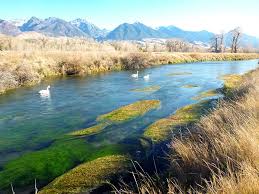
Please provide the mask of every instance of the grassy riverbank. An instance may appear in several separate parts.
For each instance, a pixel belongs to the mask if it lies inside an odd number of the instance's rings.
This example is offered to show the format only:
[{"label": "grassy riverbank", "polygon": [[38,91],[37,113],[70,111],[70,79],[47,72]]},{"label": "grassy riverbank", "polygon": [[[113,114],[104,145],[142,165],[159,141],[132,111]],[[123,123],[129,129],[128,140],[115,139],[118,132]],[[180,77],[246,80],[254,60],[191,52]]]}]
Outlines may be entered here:
[{"label": "grassy riverbank", "polygon": [[226,53],[222,54],[210,53],[179,53],[157,52],[142,52],[138,51],[134,52],[124,51],[117,51],[110,49],[111,50],[83,51],[46,51],[42,50],[28,51],[0,51],[0,93],[4,93],[8,90],[27,85],[32,85],[38,83],[48,77],[66,75],[83,75],[92,74],[109,71],[147,68],[154,65],[167,64],[183,63],[203,61],[241,60],[252,59],[259,58],[259,54],[247,54],[243,53],[235,54]]},{"label": "grassy riverbank", "polygon": [[[216,108],[212,110],[209,114],[200,118],[194,125],[188,127],[185,133],[175,135],[170,144],[170,151],[169,158],[170,166],[165,173],[159,178],[155,177],[151,177],[146,174],[140,173],[136,190],[127,188],[123,188],[130,192],[145,193],[145,191],[152,191],[152,193],[208,193],[212,194],[225,193],[233,194],[238,193],[243,194],[259,192],[259,131],[258,127],[259,117],[259,106],[258,102],[259,90],[259,70],[255,70],[242,76],[229,75],[224,77],[225,82],[225,86],[222,91],[226,96],[223,100],[220,100]],[[155,127],[164,129],[164,122],[172,122],[169,117],[164,120],[159,127],[159,122],[155,123]],[[154,126],[147,130],[147,134],[151,130]],[[169,181],[164,182],[165,178]]]}]

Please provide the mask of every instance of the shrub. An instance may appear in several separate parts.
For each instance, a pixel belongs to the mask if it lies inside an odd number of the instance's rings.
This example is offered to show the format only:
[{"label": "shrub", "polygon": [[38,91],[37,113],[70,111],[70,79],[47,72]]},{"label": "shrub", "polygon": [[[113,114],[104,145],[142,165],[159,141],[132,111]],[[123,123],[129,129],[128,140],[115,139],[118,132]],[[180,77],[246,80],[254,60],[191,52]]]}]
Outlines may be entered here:
[{"label": "shrub", "polygon": [[127,70],[134,69],[140,69],[148,67],[150,65],[149,63],[147,54],[141,53],[132,53],[128,55],[124,57],[123,56],[121,60],[123,68]]},{"label": "shrub", "polygon": [[31,65],[25,64],[22,63],[17,66],[14,73],[16,78],[16,80],[19,84],[20,85],[29,84],[29,85],[40,81],[40,77],[38,73],[35,71]]},{"label": "shrub", "polygon": [[0,93],[1,93],[5,92],[6,88],[11,89],[12,89],[18,86],[18,82],[16,80],[15,74],[14,76],[11,72],[8,72],[0,71]]}]

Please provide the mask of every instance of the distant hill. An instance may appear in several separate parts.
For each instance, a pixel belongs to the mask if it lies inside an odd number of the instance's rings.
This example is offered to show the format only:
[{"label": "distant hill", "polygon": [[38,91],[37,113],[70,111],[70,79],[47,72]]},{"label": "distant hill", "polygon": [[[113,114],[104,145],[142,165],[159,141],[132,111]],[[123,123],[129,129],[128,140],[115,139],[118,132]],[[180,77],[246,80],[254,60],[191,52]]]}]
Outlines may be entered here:
[{"label": "distant hill", "polygon": [[12,36],[16,36],[20,34],[21,34],[21,32],[19,28],[10,22],[4,20],[0,20],[0,34],[10,35]]},{"label": "distant hill", "polygon": [[25,19],[16,19],[12,20],[9,20],[7,21],[18,27],[20,27],[25,23],[28,21]]},{"label": "distant hill", "polygon": [[133,24],[125,23],[120,25],[112,31],[106,36],[106,39],[113,40],[140,40],[146,38],[161,38],[161,34],[157,31],[141,23],[137,23],[139,22]]},{"label": "distant hill", "polygon": [[186,31],[181,29],[174,26],[166,26],[168,27],[162,26],[157,29],[161,34],[167,38],[177,38],[182,39],[189,42],[200,42],[209,43],[214,35],[215,34],[204,30],[202,31]]}]

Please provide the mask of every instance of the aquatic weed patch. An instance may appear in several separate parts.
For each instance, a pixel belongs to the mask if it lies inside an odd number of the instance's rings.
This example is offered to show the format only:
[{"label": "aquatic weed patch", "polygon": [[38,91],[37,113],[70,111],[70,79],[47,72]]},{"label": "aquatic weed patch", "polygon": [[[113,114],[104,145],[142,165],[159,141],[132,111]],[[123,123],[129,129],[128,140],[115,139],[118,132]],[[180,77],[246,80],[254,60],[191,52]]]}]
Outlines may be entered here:
[{"label": "aquatic weed patch", "polygon": [[0,173],[0,189],[7,189],[12,182],[17,188],[32,185],[35,178],[40,182],[47,183],[51,181],[55,178],[63,174],[78,164],[86,161],[90,161],[100,157],[106,156],[108,155],[122,153],[124,148],[118,145],[109,145],[98,147],[94,147],[93,145],[87,144],[81,139],[75,139],[77,140],[64,141],[55,143],[50,147],[40,151],[36,151],[31,153],[25,154],[19,158],[9,162],[5,165]]},{"label": "aquatic weed patch", "polygon": [[61,176],[56,179],[42,190],[38,193],[42,194],[55,193],[57,194],[62,193],[77,193],[86,192],[90,189],[107,183],[112,176],[125,170],[129,164],[129,158],[124,155],[111,155],[109,156],[105,156],[86,163],[80,165]]},{"label": "aquatic weed patch", "polygon": [[93,135],[99,133],[108,126],[115,124],[122,123],[136,118],[143,115],[149,111],[157,108],[161,105],[159,100],[141,100],[143,101],[138,101],[134,103],[124,106],[109,113],[102,115],[98,116],[96,120],[98,124],[88,128],[75,131],[68,134],[68,135],[73,136],[84,136]]},{"label": "aquatic weed patch", "polygon": [[130,91],[137,92],[155,92],[157,91],[162,87],[158,86],[148,86],[150,87],[140,88],[133,89]]},{"label": "aquatic weed patch", "polygon": [[69,133],[69,135],[76,136],[84,136],[97,134],[101,132],[107,125],[106,123],[100,123],[102,124],[98,124],[91,127],[79,130]]},{"label": "aquatic weed patch", "polygon": [[35,178],[39,179],[37,180],[49,181],[65,172],[69,169],[73,167],[76,163],[84,161],[88,156],[87,150],[90,148],[80,140],[75,140],[77,141],[62,142],[54,144],[50,147],[41,151],[32,152],[32,153],[25,154],[19,158],[9,162],[4,166],[2,171],[0,171],[0,188],[10,187],[9,186],[11,182],[17,187],[32,184]]},{"label": "aquatic weed patch", "polygon": [[134,103],[124,106],[109,113],[99,116],[97,119],[98,122],[119,123],[121,123],[135,118],[143,115],[149,111],[157,108],[160,106],[160,101],[158,100],[141,100],[143,101],[138,101]]},{"label": "aquatic weed patch", "polygon": [[144,133],[144,137],[152,139],[155,142],[159,142],[170,138],[170,133],[174,131],[176,129],[181,126],[185,126],[194,122],[198,121],[199,119],[211,105],[210,101],[203,101],[201,102],[196,104],[188,105],[184,107],[179,109],[172,115],[166,118],[163,118],[155,122],[146,128],[145,132]]},{"label": "aquatic weed patch", "polygon": [[200,100],[204,98],[211,97],[219,95],[219,92],[216,90],[210,90],[203,92],[199,94],[199,95],[192,98],[194,100]]},{"label": "aquatic weed patch", "polygon": [[200,86],[192,84],[188,84],[181,87],[184,88],[196,88]]}]

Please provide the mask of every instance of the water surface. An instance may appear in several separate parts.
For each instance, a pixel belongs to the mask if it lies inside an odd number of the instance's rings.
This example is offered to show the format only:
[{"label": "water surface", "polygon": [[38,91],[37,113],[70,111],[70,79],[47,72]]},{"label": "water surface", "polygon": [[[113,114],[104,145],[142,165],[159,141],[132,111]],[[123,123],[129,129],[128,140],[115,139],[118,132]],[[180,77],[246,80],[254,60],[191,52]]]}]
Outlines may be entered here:
[{"label": "water surface", "polygon": [[[139,100],[150,99],[157,99],[161,101],[161,108],[151,111],[144,116],[118,126],[113,126],[109,127],[99,134],[86,139],[87,142],[93,144],[102,144],[117,143],[140,137],[148,125],[161,118],[166,117],[174,112],[181,107],[196,102],[192,98],[205,91],[222,87],[223,83],[219,76],[230,74],[242,74],[258,66],[257,60],[251,60],[249,61],[227,62],[208,62],[173,65],[165,65],[140,71],[140,76],[137,80],[129,76],[134,72],[128,71],[114,72],[98,75],[83,77],[72,77],[46,81],[37,86],[25,88],[21,88],[0,97],[0,166],[16,158],[25,153],[43,149],[48,146],[56,139],[69,132],[94,125],[96,117],[125,105],[132,103]],[[131,91],[137,88],[144,88],[150,86],[160,86],[160,90],[153,92],[137,92]],[[39,96],[38,91],[47,87],[47,85],[51,85],[51,94],[50,98],[43,98]],[[145,74],[150,74],[150,80],[146,81],[142,78]],[[197,85],[200,87],[187,88],[181,87],[185,85]],[[168,74],[179,74],[173,76]]]}]

